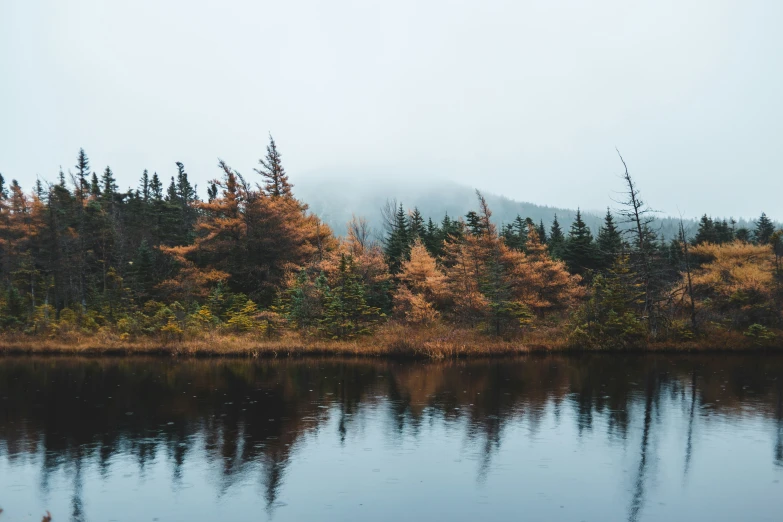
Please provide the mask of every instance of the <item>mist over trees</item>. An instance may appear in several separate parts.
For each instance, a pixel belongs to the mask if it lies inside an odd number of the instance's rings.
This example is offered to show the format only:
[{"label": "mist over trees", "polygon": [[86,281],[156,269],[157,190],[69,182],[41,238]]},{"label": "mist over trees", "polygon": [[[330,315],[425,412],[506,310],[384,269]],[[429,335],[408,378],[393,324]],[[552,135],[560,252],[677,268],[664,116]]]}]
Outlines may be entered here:
[{"label": "mist over trees", "polygon": [[[297,195],[284,166],[283,157],[272,137],[253,174],[245,176],[220,159],[202,200],[183,163],[177,162],[166,176],[143,170],[136,189],[120,190],[111,167],[94,169],[85,150],[79,150],[74,166],[52,183],[39,182],[29,191],[0,177],[0,327],[12,334],[68,340],[94,335],[120,343],[151,336],[164,343],[197,337],[205,332],[221,332],[273,339],[294,335],[304,343],[309,339],[346,340],[398,329],[432,333],[426,343],[453,343],[456,331],[503,340],[599,348],[631,348],[656,343],[684,343],[720,337],[734,343],[764,346],[776,341],[783,323],[783,233],[763,212],[753,224],[704,215],[690,235],[683,220],[661,219],[644,200],[624,160],[620,199],[601,216],[522,204],[473,192],[469,211],[451,210],[466,205],[461,187],[447,186],[414,200],[432,206],[422,207],[388,197],[367,216],[352,214],[339,235]],[[342,209],[338,186],[320,193],[318,200]]]}]

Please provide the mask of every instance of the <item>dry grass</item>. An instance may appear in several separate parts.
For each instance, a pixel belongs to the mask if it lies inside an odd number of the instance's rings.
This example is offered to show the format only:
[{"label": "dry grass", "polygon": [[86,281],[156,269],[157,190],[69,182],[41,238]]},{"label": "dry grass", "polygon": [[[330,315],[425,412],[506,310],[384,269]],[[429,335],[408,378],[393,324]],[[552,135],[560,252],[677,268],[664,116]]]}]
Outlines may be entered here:
[{"label": "dry grass", "polygon": [[[222,332],[206,332],[196,337],[172,341],[150,337],[123,339],[115,335],[104,333],[63,338],[38,337],[19,334],[5,334],[0,337],[0,354],[147,355],[160,355],[194,357],[206,356],[261,357],[291,357],[317,355],[410,357],[432,359],[444,359],[519,355],[533,352],[580,351],[569,344],[563,331],[555,325],[534,330],[520,339],[505,340],[484,335],[478,331],[439,324],[427,327],[414,327],[388,322],[371,335],[351,340],[334,341],[302,336],[293,332],[285,332],[281,337],[269,338],[252,334],[233,334]],[[766,346],[760,346],[739,333],[723,331],[690,341],[668,341],[652,343],[638,351],[735,351],[767,349],[782,349],[783,334],[778,334],[779,342]]]}]

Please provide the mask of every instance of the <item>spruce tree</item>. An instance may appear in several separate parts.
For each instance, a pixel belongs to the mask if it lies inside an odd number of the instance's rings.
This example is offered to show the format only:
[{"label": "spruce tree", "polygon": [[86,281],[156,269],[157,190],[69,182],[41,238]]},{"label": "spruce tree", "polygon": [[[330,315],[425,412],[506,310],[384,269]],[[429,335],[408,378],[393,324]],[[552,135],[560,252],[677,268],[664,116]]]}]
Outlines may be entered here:
[{"label": "spruce tree", "polygon": [[752,236],[751,231],[747,228],[741,227],[736,230],[734,235],[737,240],[742,242],[747,243],[751,242]]},{"label": "spruce tree", "polygon": [[148,171],[145,169],[143,172],[142,177],[140,183],[141,188],[140,191],[140,196],[145,203],[149,202],[151,195],[150,179],[149,178]]},{"label": "spruce tree", "polygon": [[281,160],[281,155],[277,149],[276,144],[270,133],[270,141],[267,147],[267,153],[265,157],[259,160],[261,168],[254,170],[265,179],[264,190],[267,195],[274,197],[292,197],[292,185],[289,181]]},{"label": "spruce tree", "polygon": [[163,186],[156,172],[152,176],[150,183],[150,194],[152,199],[159,202],[163,200]]},{"label": "spruce tree", "polygon": [[319,321],[321,331],[332,339],[348,339],[361,335],[370,333],[371,328],[381,317],[380,310],[367,305],[365,297],[366,289],[360,278],[355,272],[354,262],[351,256],[342,255],[339,264],[337,284],[332,288],[328,288],[324,293],[323,318]]},{"label": "spruce tree", "polygon": [[179,195],[175,181],[173,175],[170,180],[170,183],[168,187],[166,197],[166,201],[173,204],[177,204],[180,200]]},{"label": "spruce tree", "polygon": [[581,212],[578,208],[575,219],[570,228],[568,237],[563,244],[562,251],[562,258],[566,263],[570,272],[576,274],[584,276],[591,271],[597,268],[600,262],[598,251],[593,241],[592,233],[581,217]]},{"label": "spruce tree", "polygon": [[423,217],[417,207],[414,207],[414,209],[411,213],[408,220],[408,230],[410,231],[409,238],[409,242],[412,243],[416,238],[425,239],[426,231]]},{"label": "spruce tree", "polygon": [[437,258],[442,254],[442,245],[443,243],[442,230],[433,222],[432,218],[428,218],[428,221],[423,239],[423,243],[428,252],[433,256]]},{"label": "spruce tree", "polygon": [[0,200],[4,200],[8,198],[8,192],[5,184],[5,180],[1,173],[0,175]]},{"label": "spruce tree", "polygon": [[547,235],[543,220],[541,219],[539,224],[536,228],[536,232],[540,243],[546,245],[549,243],[549,238]]},{"label": "spruce tree", "polygon": [[718,244],[718,235],[715,228],[715,224],[711,218],[704,214],[700,220],[698,229],[694,241],[695,244],[709,243]]},{"label": "spruce tree", "polygon": [[92,196],[99,197],[101,194],[100,183],[96,173],[93,171],[90,184],[90,193]]},{"label": "spruce tree", "polygon": [[217,184],[213,182],[209,186],[207,190],[208,198],[208,202],[210,203],[217,198],[218,193],[218,189]]},{"label": "spruce tree", "polygon": [[107,166],[104,171],[101,181],[102,185],[102,190],[104,198],[111,202],[113,199],[118,189],[111,167]]},{"label": "spruce tree", "polygon": [[615,223],[614,218],[608,207],[603,226],[599,230],[597,238],[597,247],[600,260],[599,268],[605,270],[611,267],[614,263],[615,258],[623,251],[623,243],[622,236]]},{"label": "spruce tree", "polygon": [[716,240],[718,244],[723,244],[731,242],[734,240],[734,230],[733,225],[730,225],[724,218],[723,220],[714,222],[714,226],[715,230]]},{"label": "spruce tree", "polygon": [[549,238],[547,243],[550,254],[553,259],[562,259],[565,238],[561,228],[556,213],[550,229]]},{"label": "spruce tree", "polygon": [[466,221],[467,227],[470,233],[474,235],[481,235],[484,227],[479,215],[474,211],[469,211],[466,217]]},{"label": "spruce tree", "polygon": [[762,211],[762,213],[759,219],[756,223],[756,227],[754,233],[754,238],[757,243],[763,245],[769,244],[771,237],[775,230],[773,222]]},{"label": "spruce tree", "polygon": [[76,189],[81,193],[82,197],[88,193],[89,189],[89,185],[87,181],[87,177],[89,173],[90,166],[89,165],[89,160],[83,148],[80,148],[79,154],[78,154],[76,167],[77,171],[77,185]]},{"label": "spruce tree", "polygon": [[408,223],[402,203],[401,203],[395,215],[394,220],[387,236],[384,241],[384,253],[391,273],[394,274],[398,273],[403,262],[407,259],[411,243],[411,234],[408,227]]}]

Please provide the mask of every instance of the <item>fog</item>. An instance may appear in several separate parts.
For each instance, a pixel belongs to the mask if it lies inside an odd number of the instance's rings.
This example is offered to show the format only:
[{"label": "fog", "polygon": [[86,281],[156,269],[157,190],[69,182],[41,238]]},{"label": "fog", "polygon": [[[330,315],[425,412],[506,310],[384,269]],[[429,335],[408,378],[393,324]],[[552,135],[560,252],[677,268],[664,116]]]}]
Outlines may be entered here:
[{"label": "fog", "polygon": [[337,190],[352,191],[351,177],[409,184],[447,180],[518,200],[565,208],[605,209],[621,186],[616,148],[621,150],[650,205],[668,214],[756,217],[761,211],[783,220],[780,197],[783,192],[783,101],[783,33],[779,32],[783,3],[776,1],[661,0],[657,2],[593,1],[329,1],[149,0],[110,2],[103,0],[1,0],[0,5],[0,172],[30,188],[37,177],[54,180],[60,167],[72,169],[79,147],[84,147],[96,172],[110,164],[122,187],[134,186],[145,167],[167,179],[176,172],[175,161],[182,161],[203,192],[207,180],[218,175],[217,157],[249,175],[273,132],[292,180],[299,187],[334,177]]}]

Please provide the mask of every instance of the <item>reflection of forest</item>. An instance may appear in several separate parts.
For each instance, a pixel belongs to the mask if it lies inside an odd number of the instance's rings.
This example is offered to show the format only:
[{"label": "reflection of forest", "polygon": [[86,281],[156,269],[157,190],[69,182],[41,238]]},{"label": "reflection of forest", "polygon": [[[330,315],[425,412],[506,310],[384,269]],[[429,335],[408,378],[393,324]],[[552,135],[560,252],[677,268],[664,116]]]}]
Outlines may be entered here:
[{"label": "reflection of forest", "polygon": [[273,506],[293,444],[310,430],[318,429],[333,411],[339,415],[338,436],[345,440],[355,414],[384,402],[396,434],[417,434],[424,420],[466,421],[469,436],[481,440],[484,453],[483,474],[502,438],[504,426],[512,419],[526,418],[534,427],[548,411],[573,410],[580,434],[594,429],[594,417],[605,418],[609,436],[626,440],[633,416],[643,431],[629,519],[635,519],[643,503],[646,466],[657,407],[663,398],[681,403],[690,423],[683,442],[685,474],[690,460],[694,417],[714,415],[741,416],[750,413],[768,418],[778,429],[773,461],[783,467],[783,356],[613,356],[585,355],[437,363],[404,363],[395,361],[318,359],[270,361],[210,360],[35,358],[4,358],[0,364],[0,449],[11,462],[41,454],[43,490],[52,471],[64,470],[74,478],[73,519],[80,518],[80,473],[87,460],[108,469],[110,458],[119,453],[134,455],[141,469],[154,457],[164,455],[172,462],[175,486],[195,438],[204,442],[208,458],[220,463],[219,488],[226,489],[239,477],[258,472],[264,483],[267,505]]}]

